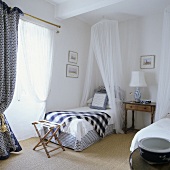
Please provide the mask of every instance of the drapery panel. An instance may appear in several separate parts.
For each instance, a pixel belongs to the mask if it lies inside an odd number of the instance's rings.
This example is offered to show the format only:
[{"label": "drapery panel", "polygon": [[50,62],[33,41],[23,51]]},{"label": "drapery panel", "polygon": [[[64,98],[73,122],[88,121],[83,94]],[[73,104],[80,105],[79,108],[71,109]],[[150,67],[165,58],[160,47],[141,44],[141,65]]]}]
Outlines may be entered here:
[{"label": "drapery panel", "polygon": [[157,103],[155,117],[155,121],[156,121],[162,118],[168,114],[166,113],[170,113],[170,77],[169,79],[170,71],[170,7],[169,7],[165,9],[164,14],[163,28],[162,35],[162,40],[161,57],[160,62],[159,81],[158,86]]},{"label": "drapery panel", "polygon": [[49,93],[52,73],[53,55],[53,42],[54,32],[48,29],[23,20],[21,20],[19,26],[19,57],[18,64],[19,62],[18,71],[18,84],[20,87],[20,93],[22,96],[22,90],[29,94],[31,98],[35,101],[40,109],[38,109],[37,114],[37,120],[39,119],[43,119],[46,111],[46,101]]},{"label": "drapery panel", "polygon": [[91,27],[91,39],[90,46],[88,63],[83,94],[82,98],[81,105],[85,105],[90,93],[92,86],[91,86],[96,79],[93,77],[93,73],[95,69],[94,66],[94,59],[96,60],[102,79],[108,95],[109,101],[109,103],[111,107],[113,115],[112,116],[112,121],[115,125],[116,132],[118,133],[122,133],[123,116],[123,112],[121,102],[119,105],[115,98],[115,88],[122,88],[122,82],[123,78],[122,69],[122,64],[120,50],[120,42],[119,37],[118,22],[116,21],[108,20],[104,20],[100,22]]},{"label": "drapery panel", "polygon": [[16,73],[16,62],[17,54],[18,32],[18,26],[20,15],[23,14],[21,10],[20,9],[16,7],[12,9],[8,7],[6,3],[0,1],[0,159],[5,159],[9,157],[10,153],[10,152],[14,151],[15,152],[22,150],[14,134],[11,129],[5,116],[3,113],[7,109],[11,102],[13,97],[15,87]]}]

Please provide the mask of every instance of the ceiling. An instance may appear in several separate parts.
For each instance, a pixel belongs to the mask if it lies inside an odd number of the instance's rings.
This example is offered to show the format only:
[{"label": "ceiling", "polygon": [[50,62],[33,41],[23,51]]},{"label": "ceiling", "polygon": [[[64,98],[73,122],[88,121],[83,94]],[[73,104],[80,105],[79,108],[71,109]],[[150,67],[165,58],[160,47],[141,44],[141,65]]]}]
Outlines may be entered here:
[{"label": "ceiling", "polygon": [[56,12],[56,16],[54,16],[58,19],[67,19],[73,17],[75,17],[89,24],[90,25],[92,25],[96,23],[102,19],[112,19],[120,21],[123,21],[136,18],[137,17],[141,17],[163,12],[166,7],[170,6],[170,0],[45,0],[55,5]]}]

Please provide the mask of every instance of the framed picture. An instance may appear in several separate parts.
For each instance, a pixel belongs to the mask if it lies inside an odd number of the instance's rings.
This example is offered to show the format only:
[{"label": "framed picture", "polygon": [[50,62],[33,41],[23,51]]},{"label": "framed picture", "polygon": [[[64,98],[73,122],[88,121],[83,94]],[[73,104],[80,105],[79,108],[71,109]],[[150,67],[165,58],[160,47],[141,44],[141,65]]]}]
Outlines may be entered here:
[{"label": "framed picture", "polygon": [[140,68],[143,69],[151,69],[155,67],[155,55],[144,55],[146,56],[141,56],[140,61]]},{"label": "framed picture", "polygon": [[66,77],[78,78],[79,74],[79,66],[78,66],[67,64],[66,67]]},{"label": "framed picture", "polygon": [[73,51],[69,51],[68,56],[68,62],[77,64],[78,60],[78,53]]}]

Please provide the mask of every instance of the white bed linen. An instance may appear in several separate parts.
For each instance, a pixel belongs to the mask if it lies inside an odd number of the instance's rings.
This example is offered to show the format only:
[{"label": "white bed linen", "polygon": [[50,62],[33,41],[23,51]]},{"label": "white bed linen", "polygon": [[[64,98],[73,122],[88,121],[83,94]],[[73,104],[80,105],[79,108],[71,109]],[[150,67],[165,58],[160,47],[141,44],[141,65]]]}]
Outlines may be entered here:
[{"label": "white bed linen", "polygon": [[[81,138],[82,138],[90,131],[94,129],[92,125],[88,122],[86,120],[80,119],[73,119],[69,124],[69,125],[64,128],[63,131],[63,132],[68,133],[74,136],[77,140],[81,140]],[[79,108],[69,109],[65,111],[72,111],[81,112],[79,111],[83,112],[83,111],[85,112],[90,111],[88,112],[93,111],[99,111],[104,112],[111,116],[111,109],[103,110],[92,109],[88,107],[81,107]],[[110,119],[108,125],[112,123],[113,124]]]},{"label": "white bed linen", "polygon": [[170,114],[165,117],[166,118],[161,119],[158,121],[150,125],[145,128],[141,129],[140,131],[136,133],[131,143],[130,150],[132,153],[137,147],[138,149],[138,144],[141,139],[148,137],[158,137],[165,138],[170,140]]}]

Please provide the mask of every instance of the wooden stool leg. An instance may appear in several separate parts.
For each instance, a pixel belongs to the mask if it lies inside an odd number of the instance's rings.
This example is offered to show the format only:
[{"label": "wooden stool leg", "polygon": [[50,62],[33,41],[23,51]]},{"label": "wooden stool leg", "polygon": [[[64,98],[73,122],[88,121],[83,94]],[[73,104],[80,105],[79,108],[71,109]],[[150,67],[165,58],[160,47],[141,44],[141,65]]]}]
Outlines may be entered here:
[{"label": "wooden stool leg", "polygon": [[37,144],[33,149],[34,150],[38,147],[42,145],[46,153],[48,158],[50,158],[49,152],[48,151],[46,147],[46,143],[45,145],[44,140],[46,137],[51,131],[49,131],[45,134],[43,138],[41,138],[41,136],[36,126],[36,124],[33,124],[37,133],[40,140]]},{"label": "wooden stool leg", "polygon": [[48,144],[54,136],[55,140],[57,140],[57,141],[59,145],[62,149],[64,152],[65,150],[63,146],[56,135],[60,128],[60,127],[59,125],[48,140],[47,143]]},{"label": "wooden stool leg", "polygon": [[44,141],[42,141],[42,144],[46,153],[48,158],[50,158],[49,152],[48,151],[46,147],[46,143],[45,145]]},{"label": "wooden stool leg", "polygon": [[[46,143],[47,145],[51,140],[56,134],[60,128],[60,126],[58,126],[54,132],[53,132],[51,136]],[[50,128],[50,131],[53,131],[54,129],[55,128]]]},{"label": "wooden stool leg", "polygon": [[41,136],[36,126],[36,124],[33,124],[37,133],[40,140],[37,144],[33,149],[34,150],[39,146],[42,141]]}]

